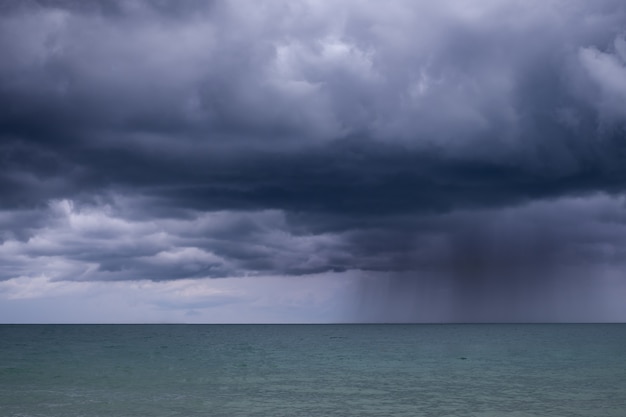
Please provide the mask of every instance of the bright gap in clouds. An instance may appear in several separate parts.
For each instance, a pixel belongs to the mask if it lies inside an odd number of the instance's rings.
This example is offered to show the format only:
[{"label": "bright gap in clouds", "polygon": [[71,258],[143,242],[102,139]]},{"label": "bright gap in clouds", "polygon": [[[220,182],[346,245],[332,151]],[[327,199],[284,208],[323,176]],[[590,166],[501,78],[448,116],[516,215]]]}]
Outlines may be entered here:
[{"label": "bright gap in clouds", "polygon": [[289,277],[247,277],[214,279],[208,278],[158,282],[142,280],[138,281],[100,282],[53,281],[45,277],[20,277],[0,282],[0,316],[3,323],[326,323],[349,321],[350,315],[344,302],[354,284],[354,277],[349,274],[328,274],[323,276],[315,275],[296,280]]}]

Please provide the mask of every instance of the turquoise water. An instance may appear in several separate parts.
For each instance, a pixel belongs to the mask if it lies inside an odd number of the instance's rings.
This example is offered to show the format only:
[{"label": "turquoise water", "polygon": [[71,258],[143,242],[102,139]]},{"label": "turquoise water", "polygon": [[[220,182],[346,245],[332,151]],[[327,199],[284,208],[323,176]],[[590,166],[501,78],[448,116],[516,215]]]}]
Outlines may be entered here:
[{"label": "turquoise water", "polygon": [[626,417],[626,325],[25,325],[4,325],[0,327],[0,417],[251,416],[547,416]]}]

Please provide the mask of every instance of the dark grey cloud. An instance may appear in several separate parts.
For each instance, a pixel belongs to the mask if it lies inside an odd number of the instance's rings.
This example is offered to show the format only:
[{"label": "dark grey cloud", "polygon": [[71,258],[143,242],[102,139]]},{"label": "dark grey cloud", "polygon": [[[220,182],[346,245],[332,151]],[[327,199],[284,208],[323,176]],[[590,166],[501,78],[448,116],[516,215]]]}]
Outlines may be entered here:
[{"label": "dark grey cloud", "polygon": [[[0,207],[2,279],[45,274],[60,280],[162,280],[267,274],[292,275],[354,270],[392,274],[362,289],[363,300],[388,288],[390,301],[372,303],[373,316],[416,319],[425,315],[426,293],[447,300],[439,317],[483,319],[494,312],[509,319],[521,319],[527,299],[554,306],[549,287],[586,289],[600,270],[618,270],[624,252],[622,198],[626,177],[626,8],[621,1],[474,2],[341,2],[142,2],[2,1],[0,5]],[[548,310],[536,317],[554,317]]]},{"label": "dark grey cloud", "polygon": [[188,197],[199,205],[212,203],[221,208],[348,209],[335,195],[340,194],[360,208],[368,207],[367,195],[389,201],[389,210],[429,208],[419,194],[401,204],[397,194],[415,194],[417,188],[430,196],[430,204],[441,208],[451,205],[500,203],[519,199],[601,190],[612,192],[623,185],[624,69],[622,26],[625,12],[620,2],[570,3],[569,10],[556,14],[555,5],[467,5],[419,6],[394,1],[384,12],[374,3],[338,5],[339,11],[311,3],[243,5],[199,2],[167,7],[149,3],[80,6],[70,2],[44,2],[5,13],[2,26],[4,63],[0,69],[0,98],[6,110],[0,120],[5,146],[3,185],[6,205],[29,204],[110,187],[144,188],[173,197]]}]

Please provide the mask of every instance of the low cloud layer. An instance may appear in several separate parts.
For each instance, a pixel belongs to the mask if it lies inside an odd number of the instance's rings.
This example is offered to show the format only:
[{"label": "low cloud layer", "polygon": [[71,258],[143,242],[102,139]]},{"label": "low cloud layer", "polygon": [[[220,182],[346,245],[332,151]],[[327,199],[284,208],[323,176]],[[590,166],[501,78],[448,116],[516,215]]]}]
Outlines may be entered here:
[{"label": "low cloud layer", "polygon": [[344,303],[356,306],[355,320],[566,320],[576,318],[624,319],[607,304],[605,288],[623,289],[619,274],[624,258],[624,188],[626,181],[626,8],[621,1],[461,2],[416,3],[411,1],[322,3],[311,1],[178,2],[174,5],[157,2],[2,1],[0,21],[0,280],[105,281],[156,281],[253,276],[278,276],[298,279],[311,274],[362,274],[364,278]]}]

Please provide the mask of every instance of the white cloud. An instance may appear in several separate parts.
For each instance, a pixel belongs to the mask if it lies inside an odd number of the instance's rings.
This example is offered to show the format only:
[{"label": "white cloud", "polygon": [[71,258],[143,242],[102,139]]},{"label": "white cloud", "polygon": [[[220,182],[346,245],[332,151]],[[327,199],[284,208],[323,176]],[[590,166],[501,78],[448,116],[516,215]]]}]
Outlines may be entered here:
[{"label": "white cloud", "polygon": [[189,212],[187,218],[160,219],[156,218],[136,219],[125,217],[124,205],[132,205],[131,200],[120,197],[120,204],[77,204],[70,200],[57,200],[50,203],[48,208],[39,212],[38,217],[44,219],[39,226],[34,224],[24,225],[21,234],[29,235],[21,239],[9,233],[0,246],[0,260],[3,264],[0,273],[2,279],[44,276],[49,279],[74,281],[91,280],[157,280],[254,275],[277,271],[296,270],[300,273],[313,273],[327,268],[328,258],[339,252],[337,236],[329,233],[297,235],[292,232],[286,222],[284,212],[274,210],[247,212]]},{"label": "white cloud", "polygon": [[626,115],[626,39],[622,36],[616,38],[613,45],[614,53],[604,52],[592,47],[586,48],[582,48],[579,53],[579,57],[581,64],[600,91],[600,96],[599,101],[593,104],[598,106],[601,115],[610,119],[619,118],[623,120]]}]

